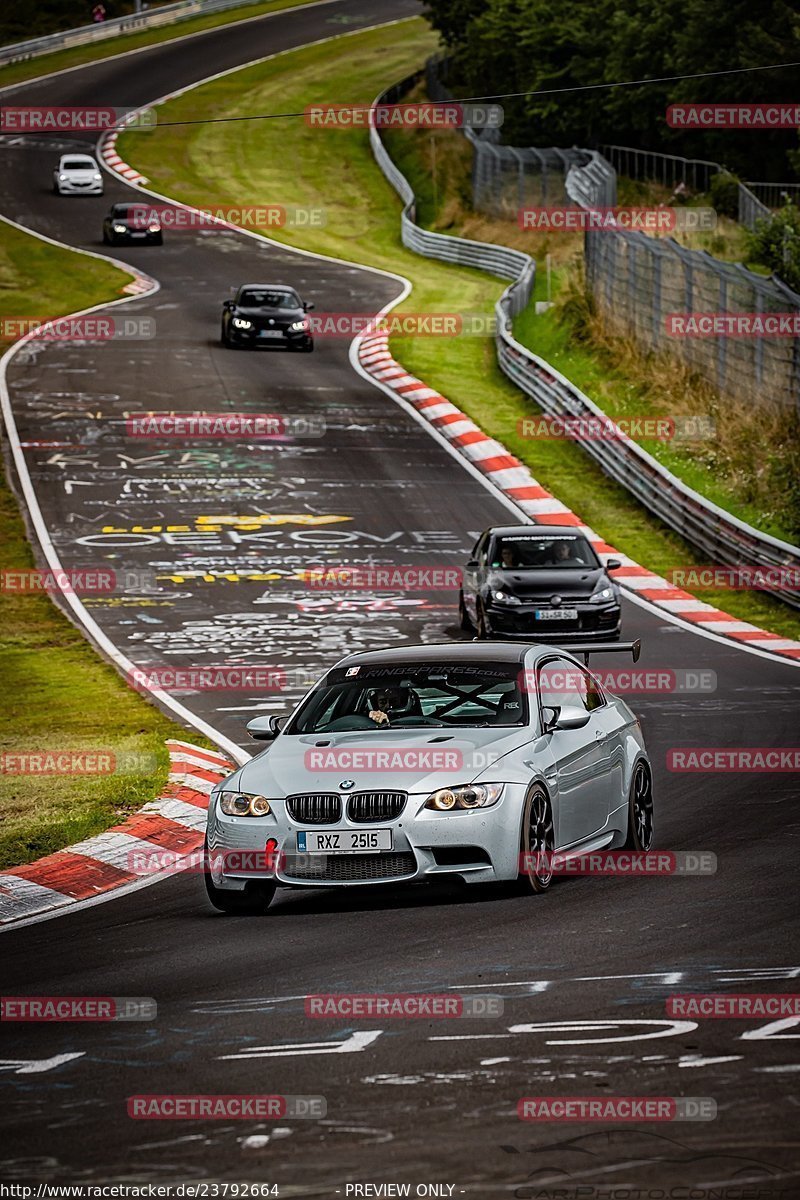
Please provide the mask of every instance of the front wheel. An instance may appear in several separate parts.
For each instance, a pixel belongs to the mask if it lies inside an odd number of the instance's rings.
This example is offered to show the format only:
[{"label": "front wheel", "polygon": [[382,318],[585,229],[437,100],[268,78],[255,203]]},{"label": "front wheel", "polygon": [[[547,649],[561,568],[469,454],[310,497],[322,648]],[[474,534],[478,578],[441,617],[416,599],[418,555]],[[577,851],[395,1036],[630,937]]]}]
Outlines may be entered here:
[{"label": "front wheel", "polygon": [[208,868],[208,851],[207,843],[204,847],[204,881],[208,899],[217,910],[230,915],[256,915],[265,912],[274,896],[276,889],[275,882],[268,880],[248,881],[243,891],[228,890],[217,887]]},{"label": "front wheel", "polygon": [[470,633],[474,633],[474,627],[468,612],[464,601],[463,592],[459,592],[459,623],[462,631]]},{"label": "front wheel", "polygon": [[628,832],[624,849],[639,851],[647,851],[652,847],[654,826],[652,777],[648,765],[641,760],[636,767],[631,784],[629,799]]},{"label": "front wheel", "polygon": [[479,599],[476,606],[477,612],[477,636],[479,640],[486,640],[489,636],[489,628],[484,609]]},{"label": "front wheel", "polygon": [[548,797],[543,788],[537,785],[530,793],[525,805],[522,824],[520,877],[534,893],[541,893],[548,889],[552,880],[552,858],[555,847],[554,825],[551,805]]}]

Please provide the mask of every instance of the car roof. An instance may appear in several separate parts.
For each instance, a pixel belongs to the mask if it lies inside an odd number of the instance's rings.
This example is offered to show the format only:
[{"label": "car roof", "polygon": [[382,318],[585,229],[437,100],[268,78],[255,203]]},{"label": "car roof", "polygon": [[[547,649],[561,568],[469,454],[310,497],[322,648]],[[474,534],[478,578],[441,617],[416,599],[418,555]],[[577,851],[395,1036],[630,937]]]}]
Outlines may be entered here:
[{"label": "car roof", "polygon": [[477,642],[450,642],[420,645],[412,645],[390,649],[359,652],[338,661],[335,666],[399,664],[404,665],[431,663],[441,663],[444,659],[452,663],[468,663],[499,662],[520,663],[535,643],[481,641]]},{"label": "car roof", "polygon": [[83,153],[75,152],[70,153],[61,154],[60,161],[62,162],[67,159],[78,159],[95,164],[96,160],[93,156]]},{"label": "car roof", "polygon": [[250,289],[287,292],[296,292],[296,290],[292,285],[265,283],[248,283],[241,284],[238,290],[241,291],[246,289]]},{"label": "car roof", "polygon": [[491,527],[487,532],[492,535],[506,536],[524,533],[546,536],[571,534],[584,537],[583,530],[571,525],[550,525],[535,523]]}]

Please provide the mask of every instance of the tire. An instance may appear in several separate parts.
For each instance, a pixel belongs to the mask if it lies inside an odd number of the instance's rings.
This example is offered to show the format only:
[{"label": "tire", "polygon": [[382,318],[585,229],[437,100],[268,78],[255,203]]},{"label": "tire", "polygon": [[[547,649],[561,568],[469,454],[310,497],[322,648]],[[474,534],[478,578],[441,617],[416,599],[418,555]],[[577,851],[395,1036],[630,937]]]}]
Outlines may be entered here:
[{"label": "tire", "polygon": [[475,633],[475,628],[470,618],[464,602],[463,591],[459,592],[459,621],[460,629],[465,632],[471,633]]},{"label": "tire", "polygon": [[218,888],[214,883],[209,870],[204,870],[204,877],[206,892],[211,905],[219,911],[229,915],[257,915],[265,912],[275,894],[276,884],[270,881],[247,882],[244,891],[235,891]]},{"label": "tire", "polygon": [[224,326],[221,329],[220,341],[222,346],[228,349],[235,349],[236,345],[231,341],[226,332]]},{"label": "tire", "polygon": [[553,855],[555,848],[554,828],[551,804],[546,793],[540,785],[535,785],[524,804],[521,840],[521,868],[519,878],[525,885],[525,889],[536,893],[546,892],[552,881],[552,869],[541,869],[541,863],[536,861],[536,855]]},{"label": "tire", "polygon": [[107,245],[111,244],[108,236],[106,232],[104,230],[103,235],[103,245]]},{"label": "tire", "polygon": [[477,614],[477,639],[484,640],[488,639],[490,635],[484,609],[479,599],[476,604]]},{"label": "tire", "polygon": [[629,797],[628,834],[623,848],[638,851],[648,851],[652,846],[654,825],[652,775],[648,764],[642,760],[637,763],[631,782]]}]

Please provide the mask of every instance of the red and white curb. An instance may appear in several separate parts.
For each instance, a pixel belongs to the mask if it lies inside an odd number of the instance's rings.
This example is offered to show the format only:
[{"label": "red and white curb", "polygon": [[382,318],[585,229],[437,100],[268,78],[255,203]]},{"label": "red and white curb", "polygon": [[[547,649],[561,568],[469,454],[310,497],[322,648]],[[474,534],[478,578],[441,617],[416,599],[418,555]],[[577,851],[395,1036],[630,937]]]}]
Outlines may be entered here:
[{"label": "red and white curb", "polygon": [[202,846],[210,791],[215,784],[236,768],[230,761],[219,753],[171,739],[168,745],[171,767],[168,785],[163,796],[103,833],[26,865],[8,869],[0,873],[0,925],[39,915],[124,888],[146,877],[156,878],[151,867],[137,867],[137,858],[145,864],[158,850],[181,856],[190,855]]},{"label": "red and white curb", "polygon": [[121,130],[113,130],[103,140],[99,148],[100,157],[104,164],[113,172],[121,176],[128,182],[134,185],[143,186],[149,182],[147,178],[123,161],[116,150],[116,142]]},{"label": "red and white curb", "polygon": [[389,334],[379,333],[363,337],[358,348],[358,360],[365,372],[408,404],[531,520],[535,522],[575,527],[585,534],[603,560],[616,557],[624,565],[613,573],[614,580],[654,606],[707,632],[783,657],[800,661],[800,642],[771,633],[702,601],[616,550],[601,538],[576,515],[536,481],[526,466],[508,452],[503,445],[487,436],[472,420],[441,395],[405,370],[393,357],[388,348]]}]

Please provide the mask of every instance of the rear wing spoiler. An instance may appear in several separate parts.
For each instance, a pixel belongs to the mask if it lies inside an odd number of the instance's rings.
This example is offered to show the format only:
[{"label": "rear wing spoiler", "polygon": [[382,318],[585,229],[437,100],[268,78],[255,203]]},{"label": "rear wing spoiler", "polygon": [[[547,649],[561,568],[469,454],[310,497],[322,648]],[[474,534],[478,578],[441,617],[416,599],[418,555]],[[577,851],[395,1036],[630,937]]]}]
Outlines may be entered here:
[{"label": "rear wing spoiler", "polygon": [[630,653],[634,663],[638,662],[641,649],[641,638],[628,642],[596,643],[590,645],[577,643],[562,643],[560,647],[577,656],[582,655],[584,664],[588,666],[590,654],[617,653]]}]

